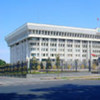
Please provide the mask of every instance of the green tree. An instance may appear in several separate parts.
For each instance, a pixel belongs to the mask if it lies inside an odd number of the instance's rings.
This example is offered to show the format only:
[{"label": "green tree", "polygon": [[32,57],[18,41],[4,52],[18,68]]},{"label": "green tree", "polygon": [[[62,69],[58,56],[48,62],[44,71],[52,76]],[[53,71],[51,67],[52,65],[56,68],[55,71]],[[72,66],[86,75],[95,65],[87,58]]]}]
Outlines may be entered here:
[{"label": "green tree", "polygon": [[6,62],[0,59],[0,66],[2,66],[6,65]]},{"label": "green tree", "polygon": [[40,63],[41,69],[43,69],[43,63],[42,62]]},{"label": "green tree", "polygon": [[58,53],[56,56],[56,65],[58,69],[60,65],[60,58]]},{"label": "green tree", "polygon": [[51,67],[52,67],[50,58],[48,58],[46,62],[46,69],[51,69]]},{"label": "green tree", "polygon": [[34,57],[33,56],[32,65],[32,69],[37,70],[38,62],[36,58]]}]

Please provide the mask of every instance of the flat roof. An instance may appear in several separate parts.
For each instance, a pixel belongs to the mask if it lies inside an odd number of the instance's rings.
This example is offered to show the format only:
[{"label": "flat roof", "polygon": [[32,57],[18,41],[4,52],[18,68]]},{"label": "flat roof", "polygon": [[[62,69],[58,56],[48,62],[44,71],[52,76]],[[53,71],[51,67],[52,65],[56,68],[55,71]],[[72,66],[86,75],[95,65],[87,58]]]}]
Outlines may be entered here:
[{"label": "flat roof", "polygon": [[12,35],[17,34],[17,32],[21,31],[22,30],[26,30],[37,29],[46,30],[57,31],[61,31],[68,32],[77,33],[90,34],[96,34],[97,32],[97,28],[95,29],[91,29],[89,28],[90,29],[86,28],[70,27],[65,26],[53,25],[45,24],[31,23],[25,23],[25,24],[16,29],[5,37],[5,39],[6,39]]}]

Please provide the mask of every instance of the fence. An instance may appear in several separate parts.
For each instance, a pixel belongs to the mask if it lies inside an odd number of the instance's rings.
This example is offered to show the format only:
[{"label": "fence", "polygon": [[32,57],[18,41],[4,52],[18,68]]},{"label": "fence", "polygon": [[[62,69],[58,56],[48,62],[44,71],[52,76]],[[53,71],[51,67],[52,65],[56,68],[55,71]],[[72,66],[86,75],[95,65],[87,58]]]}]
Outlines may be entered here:
[{"label": "fence", "polygon": [[27,73],[28,72],[27,67],[27,63],[25,62],[26,63],[23,63],[19,64],[21,63],[10,65],[0,66],[0,75],[3,76],[25,76]]}]

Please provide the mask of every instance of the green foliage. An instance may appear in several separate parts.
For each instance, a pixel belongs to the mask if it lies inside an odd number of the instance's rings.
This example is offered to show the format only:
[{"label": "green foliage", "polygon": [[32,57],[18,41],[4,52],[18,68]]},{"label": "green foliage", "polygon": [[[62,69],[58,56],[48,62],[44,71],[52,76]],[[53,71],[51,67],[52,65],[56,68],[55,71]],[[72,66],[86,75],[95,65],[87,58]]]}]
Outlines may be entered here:
[{"label": "green foliage", "polygon": [[83,70],[85,66],[84,65],[83,63],[81,66],[81,67]]},{"label": "green foliage", "polygon": [[53,69],[56,69],[57,66],[55,65],[53,65]]},{"label": "green foliage", "polygon": [[56,56],[56,65],[58,69],[60,65],[60,58],[58,53]]},{"label": "green foliage", "polygon": [[38,62],[36,58],[34,57],[33,56],[32,64],[32,68],[33,70],[37,70]]},{"label": "green foliage", "polygon": [[6,65],[6,62],[0,59],[0,66],[2,66]]},{"label": "green foliage", "polygon": [[40,67],[41,65],[41,69],[43,69],[43,63],[41,61]]},{"label": "green foliage", "polygon": [[51,69],[51,67],[52,67],[50,58],[48,58],[46,62],[46,69]]},{"label": "green foliage", "polygon": [[67,68],[70,69],[73,67],[70,65],[68,65]]},{"label": "green foliage", "polygon": [[37,67],[38,70],[41,70],[41,66],[39,64]]},{"label": "green foliage", "polygon": [[93,63],[92,68],[94,71],[96,68],[97,67],[95,63]]}]

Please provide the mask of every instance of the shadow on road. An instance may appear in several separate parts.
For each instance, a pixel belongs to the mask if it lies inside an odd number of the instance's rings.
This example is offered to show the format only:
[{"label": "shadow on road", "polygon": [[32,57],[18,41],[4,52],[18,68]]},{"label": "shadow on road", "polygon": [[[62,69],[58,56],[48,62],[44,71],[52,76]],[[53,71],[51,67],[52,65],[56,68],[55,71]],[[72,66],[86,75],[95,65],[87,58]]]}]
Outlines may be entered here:
[{"label": "shadow on road", "polygon": [[12,93],[1,93],[0,96],[0,100],[100,100],[100,86],[91,86],[79,85],[75,85],[67,84],[69,85],[65,85],[57,87],[46,88],[34,89],[29,90],[31,93],[24,94]]}]

